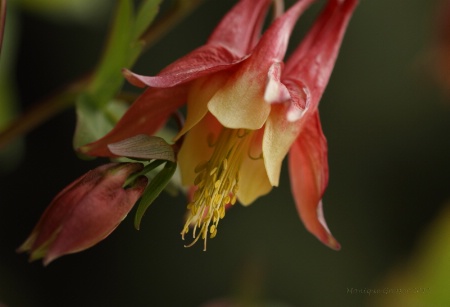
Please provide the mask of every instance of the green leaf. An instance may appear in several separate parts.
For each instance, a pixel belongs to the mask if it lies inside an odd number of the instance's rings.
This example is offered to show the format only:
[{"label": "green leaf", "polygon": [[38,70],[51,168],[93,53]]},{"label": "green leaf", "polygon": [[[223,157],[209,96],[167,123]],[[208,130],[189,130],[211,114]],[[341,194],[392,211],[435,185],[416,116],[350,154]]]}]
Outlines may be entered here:
[{"label": "green leaf", "polygon": [[75,148],[96,140],[109,132],[124,112],[124,108],[119,106],[112,100],[119,90],[124,80],[120,70],[127,65],[131,51],[131,36],[129,35],[133,27],[133,8],[131,0],[120,0],[118,5],[107,45],[101,61],[94,74],[90,83],[87,88],[86,92],[80,95],[76,102],[77,123],[73,143]]},{"label": "green leaf", "polygon": [[140,134],[130,138],[108,145],[109,150],[116,155],[130,158],[150,160],[155,159],[167,160],[170,161],[175,162],[175,154],[172,146],[168,144],[165,140],[159,137],[155,136],[149,136],[144,134]]},{"label": "green leaf", "polygon": [[[134,184],[137,178],[144,175],[148,177],[149,179],[154,176],[153,172],[156,173],[156,169],[161,165],[167,161],[161,160],[155,160],[145,165],[145,166],[140,172],[132,174],[128,177],[123,185],[123,188],[127,188]],[[128,159],[127,163],[128,162],[133,160]]]},{"label": "green leaf", "polygon": [[124,68],[128,68],[132,66],[142,51],[142,45],[139,41],[140,37],[150,25],[158,13],[159,7],[161,0],[147,0],[142,2],[136,15],[134,17],[133,6],[133,2],[129,0],[122,0],[118,2],[116,14],[106,49],[99,66],[89,87],[89,92],[95,96],[95,102],[98,106],[102,106],[115,95],[122,85],[124,80],[121,71]]},{"label": "green leaf", "polygon": [[74,137],[74,144],[75,148],[86,144],[96,140],[103,136],[112,129],[113,125],[119,120],[124,110],[123,105],[118,106],[116,102],[111,101],[119,91],[124,81],[121,70],[132,66],[142,51],[142,45],[138,40],[140,36],[148,27],[156,16],[161,0],[146,0],[141,3],[136,17],[133,11],[133,1],[129,0],[119,0],[115,17],[112,24],[112,29],[102,58],[87,88],[85,93],[80,96],[76,103],[77,113],[77,125]]},{"label": "green leaf", "polygon": [[99,107],[104,106],[119,90],[124,80],[121,72],[121,68],[128,67],[131,51],[132,36],[130,34],[133,29],[133,8],[131,0],[120,0],[118,5],[106,49],[101,61],[88,88],[88,92],[92,95],[93,99],[92,103]]},{"label": "green leaf", "polygon": [[177,164],[173,162],[168,161],[165,165],[163,169],[151,180],[143,194],[143,195],[139,203],[134,222],[135,228],[139,230],[141,221],[143,216],[144,216],[145,212],[152,203],[159,195],[164,189],[169,182],[176,170]]},{"label": "green leaf", "polygon": [[74,147],[77,148],[100,138],[110,131],[125,112],[128,106],[127,104],[117,100],[113,100],[103,107],[99,109],[95,104],[91,96],[87,94],[80,94],[76,102],[77,123],[73,143]]},{"label": "green leaf", "polygon": [[142,2],[140,6],[136,15],[133,34],[133,40],[138,41],[143,33],[145,32],[152,22],[158,13],[161,0],[147,0]]},{"label": "green leaf", "polygon": [[142,52],[144,47],[144,43],[140,39],[145,32],[153,21],[159,11],[159,6],[162,0],[148,0],[142,2],[138,10],[137,15],[135,19],[133,31],[132,35],[133,41],[129,56],[130,66],[134,63]]}]

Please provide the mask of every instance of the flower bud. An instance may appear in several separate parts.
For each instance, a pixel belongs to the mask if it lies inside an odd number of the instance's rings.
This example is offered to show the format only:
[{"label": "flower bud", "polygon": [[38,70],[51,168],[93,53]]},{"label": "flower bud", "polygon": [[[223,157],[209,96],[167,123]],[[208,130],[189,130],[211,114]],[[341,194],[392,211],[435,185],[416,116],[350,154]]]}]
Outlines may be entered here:
[{"label": "flower bud", "polygon": [[26,241],[19,247],[18,252],[30,252],[30,261],[43,258],[44,266],[60,256],[82,251],[96,244],[110,234],[126,216],[143,192],[147,184],[146,176],[139,177],[131,187],[124,189],[123,186],[128,176],[142,169],[142,163],[111,163],[99,167],[86,173],[68,186],[57,195],[50,204]]}]

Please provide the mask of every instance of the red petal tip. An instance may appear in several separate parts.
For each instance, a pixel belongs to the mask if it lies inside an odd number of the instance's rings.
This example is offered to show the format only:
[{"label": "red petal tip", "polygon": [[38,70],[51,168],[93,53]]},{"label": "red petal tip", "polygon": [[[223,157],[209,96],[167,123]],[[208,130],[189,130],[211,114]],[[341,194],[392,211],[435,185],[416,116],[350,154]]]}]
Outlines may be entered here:
[{"label": "red petal tip", "polygon": [[134,74],[134,73],[129,70],[124,68],[122,71],[123,76],[126,78],[129,83],[135,86],[140,87],[142,88],[147,86],[144,82],[139,79],[139,75]]},{"label": "red petal tip", "polygon": [[334,250],[339,251],[341,248],[341,246],[339,242],[330,234],[328,234],[327,239],[325,241],[321,241],[330,248]]}]

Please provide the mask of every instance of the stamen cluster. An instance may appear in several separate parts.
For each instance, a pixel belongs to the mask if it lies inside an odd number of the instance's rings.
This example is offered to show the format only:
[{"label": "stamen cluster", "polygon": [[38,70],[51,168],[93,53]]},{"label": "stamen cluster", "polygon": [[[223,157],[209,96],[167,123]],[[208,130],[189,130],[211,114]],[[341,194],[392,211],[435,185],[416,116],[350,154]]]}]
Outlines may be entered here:
[{"label": "stamen cluster", "polygon": [[195,169],[196,177],[194,183],[197,189],[194,193],[192,201],[186,206],[190,212],[182,232],[182,239],[188,233],[191,227],[193,227],[193,235],[194,241],[185,247],[189,247],[196,243],[200,237],[204,240],[204,250],[206,250],[207,237],[214,238],[217,233],[217,228],[219,221],[225,217],[226,205],[234,205],[236,202],[236,194],[239,188],[239,169],[243,158],[248,146],[249,135],[249,131],[238,129],[232,129],[224,128],[215,143],[210,143],[214,150],[210,160],[199,164]]}]

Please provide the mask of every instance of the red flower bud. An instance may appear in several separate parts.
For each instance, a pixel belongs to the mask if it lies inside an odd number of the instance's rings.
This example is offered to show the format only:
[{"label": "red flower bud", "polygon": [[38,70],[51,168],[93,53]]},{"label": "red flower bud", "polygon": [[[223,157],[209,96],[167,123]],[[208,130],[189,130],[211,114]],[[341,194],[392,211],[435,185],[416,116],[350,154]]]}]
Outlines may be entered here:
[{"label": "red flower bud", "polygon": [[147,178],[143,176],[138,178],[132,187],[124,189],[123,186],[129,175],[142,169],[142,163],[109,163],[88,172],[61,191],[53,200],[42,216],[29,237],[19,248],[17,252],[30,252],[30,261],[42,258],[45,266],[60,256],[84,250],[96,244],[110,234],[126,216],[143,192],[147,184]]}]

